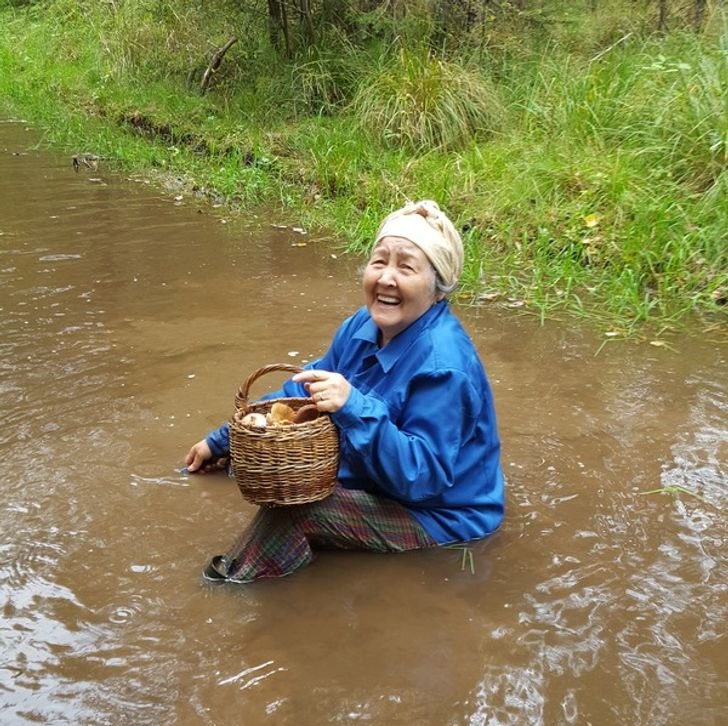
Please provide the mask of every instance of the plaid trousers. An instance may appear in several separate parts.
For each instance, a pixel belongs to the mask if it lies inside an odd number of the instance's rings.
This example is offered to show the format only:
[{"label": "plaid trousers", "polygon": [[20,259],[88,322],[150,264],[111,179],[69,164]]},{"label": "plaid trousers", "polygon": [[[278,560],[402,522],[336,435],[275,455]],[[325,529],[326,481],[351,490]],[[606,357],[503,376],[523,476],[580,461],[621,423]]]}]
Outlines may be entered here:
[{"label": "plaid trousers", "polygon": [[401,552],[438,546],[437,542],[429,536],[416,519],[401,505],[394,501],[374,496],[361,490],[351,490],[339,486],[325,499],[307,504],[260,508],[251,522],[226,555],[217,558],[222,564],[217,569],[225,580],[244,583],[263,578],[283,577],[308,564],[313,558],[314,549],[365,550],[375,552]]}]

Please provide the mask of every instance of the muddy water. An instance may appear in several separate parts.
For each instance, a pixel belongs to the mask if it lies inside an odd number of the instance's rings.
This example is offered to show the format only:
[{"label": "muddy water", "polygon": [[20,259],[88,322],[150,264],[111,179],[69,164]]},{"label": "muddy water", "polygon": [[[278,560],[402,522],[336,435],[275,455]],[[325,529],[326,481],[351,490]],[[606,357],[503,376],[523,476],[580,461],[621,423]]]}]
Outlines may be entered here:
[{"label": "muddy water", "polygon": [[[486,362],[497,400],[509,486],[507,519],[499,534],[473,547],[472,569],[457,550],[393,556],[329,552],[292,578],[246,586],[212,586],[200,580],[201,566],[230,542],[254,512],[224,476],[186,477],[176,471],[188,446],[229,415],[235,389],[247,373],[268,362],[302,362],[321,353],[340,320],[360,303],[356,264],[289,230],[274,230],[267,215],[243,227],[206,207],[107,172],[73,174],[68,158],[33,149],[37,136],[19,123],[0,123],[0,449],[2,454],[0,684],[3,723],[152,724],[316,724],[359,720],[379,724],[719,724],[728,718],[726,469],[728,462],[728,346],[699,336],[672,340],[674,350],[647,345],[608,344],[575,326],[538,325],[505,312],[459,310]],[[645,493],[677,485],[672,494]],[[278,380],[258,383],[260,393]]]}]

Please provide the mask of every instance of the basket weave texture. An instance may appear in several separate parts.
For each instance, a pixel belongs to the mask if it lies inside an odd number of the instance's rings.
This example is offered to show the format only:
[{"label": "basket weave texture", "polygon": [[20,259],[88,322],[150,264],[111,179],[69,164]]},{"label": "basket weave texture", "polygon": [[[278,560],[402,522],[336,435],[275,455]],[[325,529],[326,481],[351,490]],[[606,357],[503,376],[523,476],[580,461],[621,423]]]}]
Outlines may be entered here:
[{"label": "basket weave texture", "polygon": [[302,368],[287,364],[271,364],[252,373],[240,387],[235,398],[235,408],[230,425],[230,448],[232,472],[243,497],[249,502],[260,505],[286,505],[307,503],[325,498],[336,486],[339,458],[339,441],[337,429],[326,413],[312,421],[284,426],[268,426],[264,429],[255,429],[241,425],[241,420],[249,413],[267,414],[275,402],[285,403],[295,411],[312,402],[310,398],[279,398],[249,403],[249,390],[253,383],[265,374],[277,371],[300,372]]}]

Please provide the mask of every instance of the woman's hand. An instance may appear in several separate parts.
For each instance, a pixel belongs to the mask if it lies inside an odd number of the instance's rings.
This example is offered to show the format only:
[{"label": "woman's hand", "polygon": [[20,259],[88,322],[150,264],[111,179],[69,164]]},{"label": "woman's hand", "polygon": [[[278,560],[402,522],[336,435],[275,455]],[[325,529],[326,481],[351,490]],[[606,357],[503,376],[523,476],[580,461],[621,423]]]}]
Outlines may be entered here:
[{"label": "woman's hand", "polygon": [[203,467],[212,457],[212,453],[205,439],[203,439],[194,445],[190,450],[185,458],[184,463],[189,473],[196,473],[194,472],[204,473]]},{"label": "woman's hand", "polygon": [[347,402],[351,389],[351,385],[343,376],[337,373],[323,370],[310,369],[304,371],[293,376],[292,381],[299,383],[304,383],[306,390],[316,405],[319,411],[329,413],[337,411]]}]

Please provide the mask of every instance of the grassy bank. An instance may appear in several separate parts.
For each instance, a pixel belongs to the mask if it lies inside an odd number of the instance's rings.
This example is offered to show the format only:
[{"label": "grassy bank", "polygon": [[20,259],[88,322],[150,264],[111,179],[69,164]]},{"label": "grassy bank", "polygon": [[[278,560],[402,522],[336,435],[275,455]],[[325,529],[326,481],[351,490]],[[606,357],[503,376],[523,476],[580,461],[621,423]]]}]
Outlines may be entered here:
[{"label": "grassy bank", "polygon": [[[571,17],[526,22],[498,16],[478,38],[433,44],[434,27],[403,23],[353,39],[333,30],[329,39],[282,58],[267,39],[264,26],[235,15],[236,3],[170,3],[159,0],[124,3],[58,1],[19,6],[0,5],[0,104],[42,126],[50,143],[73,152],[92,151],[120,168],[174,175],[239,209],[255,205],[283,205],[293,218],[355,252],[364,251],[381,216],[408,198],[437,198],[461,227],[468,248],[463,297],[530,310],[543,318],[572,313],[598,318],[619,331],[631,331],[647,320],[663,325],[699,319],[724,323],[728,299],[728,39],[725,20],[715,11],[700,32],[682,27],[660,34],[649,32],[651,17],[620,14],[618,4],[604,3],[601,17],[581,8]],[[226,55],[207,93],[200,92],[200,78],[213,52],[236,30],[240,38]]]}]

